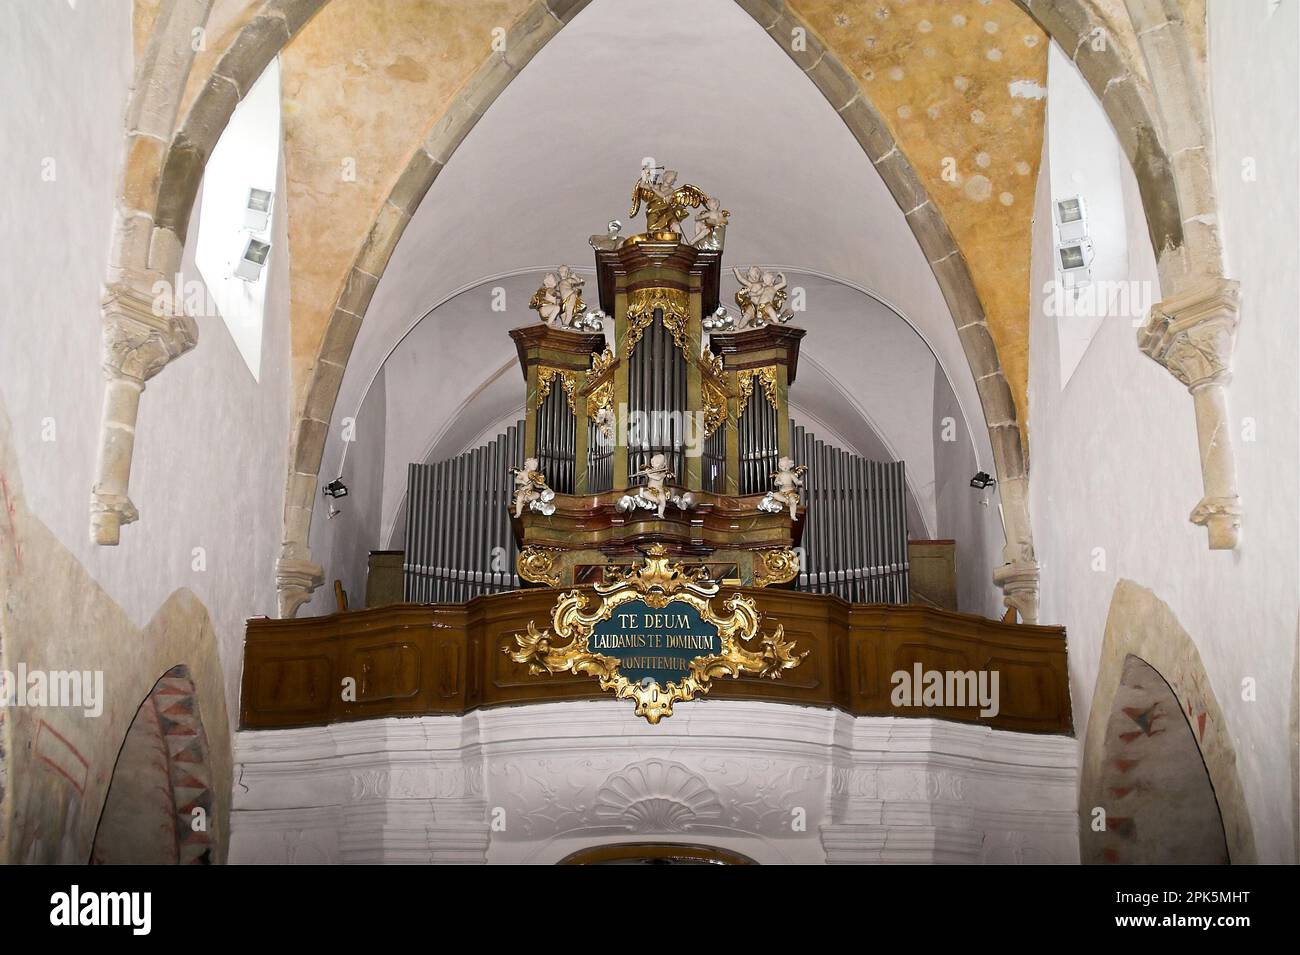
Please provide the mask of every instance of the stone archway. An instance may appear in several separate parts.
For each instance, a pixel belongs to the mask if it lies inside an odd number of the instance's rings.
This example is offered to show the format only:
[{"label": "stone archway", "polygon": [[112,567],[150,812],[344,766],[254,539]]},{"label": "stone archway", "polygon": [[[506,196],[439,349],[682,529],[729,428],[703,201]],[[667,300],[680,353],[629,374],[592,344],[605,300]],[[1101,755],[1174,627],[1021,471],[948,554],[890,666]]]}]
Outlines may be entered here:
[{"label": "stone archway", "polygon": [[91,851],[91,864],[212,864],[218,843],[214,798],[206,737],[189,668],[182,665],[168,670],[153,687],[133,717],[115,764]]},{"label": "stone archway", "polygon": [[[1147,589],[1122,578],[1113,594],[1101,650],[1101,661],[1084,741],[1079,800],[1080,854],[1084,861],[1139,862],[1145,861],[1208,862],[1215,842],[1213,833],[1202,841],[1187,841],[1170,834],[1159,813],[1220,823],[1225,861],[1244,865],[1257,861],[1252,826],[1237,771],[1235,748],[1195,645],[1168,606]],[[1105,810],[1106,825],[1101,832],[1092,828],[1098,809]],[[1162,851],[1181,853],[1182,857],[1155,858]],[[1152,844],[1160,840],[1170,843],[1164,847]]]},{"label": "stone archway", "polygon": [[1123,663],[1121,680],[1108,715],[1101,763],[1100,798],[1105,815],[1088,821],[1105,827],[1099,832],[1094,828],[1081,843],[1083,863],[1138,864],[1225,864],[1229,861],[1222,816],[1192,728],[1167,682],[1147,662],[1130,654]]}]

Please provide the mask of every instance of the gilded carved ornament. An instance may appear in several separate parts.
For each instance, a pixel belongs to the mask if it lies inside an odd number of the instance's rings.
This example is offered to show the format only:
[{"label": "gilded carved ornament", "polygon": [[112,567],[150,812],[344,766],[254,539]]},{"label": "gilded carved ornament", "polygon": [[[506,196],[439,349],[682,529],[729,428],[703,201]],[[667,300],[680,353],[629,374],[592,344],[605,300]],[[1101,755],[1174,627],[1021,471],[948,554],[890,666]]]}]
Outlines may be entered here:
[{"label": "gilded carved ornament", "polygon": [[561,554],[561,550],[530,545],[521,550],[517,557],[516,566],[519,576],[528,582],[542,584],[553,587],[559,587],[561,580],[556,564]]},{"label": "gilded carved ornament", "polygon": [[558,377],[561,381],[571,413],[577,414],[576,401],[576,394],[578,387],[578,373],[572,370],[560,369],[550,366],[538,366],[538,379],[537,404],[538,408],[550,395],[553,380]]},{"label": "gilded carved ornament", "polygon": [[758,368],[742,369],[736,372],[739,391],[740,405],[739,414],[743,416],[750,397],[753,393],[756,378],[766,399],[773,409],[779,410],[777,390],[777,369],[775,365]]},{"label": "gilded carved ornament", "polygon": [[762,588],[772,584],[787,583],[795,579],[799,572],[799,555],[793,548],[777,548],[757,551],[754,555],[754,586]]},{"label": "gilded carved ornament", "polygon": [[[603,690],[612,691],[617,698],[634,700],[635,713],[653,725],[672,714],[674,704],[707,693],[714,677],[748,674],[777,679],[785,670],[797,667],[808,652],[796,653],[794,642],[785,640],[781,624],[770,634],[758,634],[761,616],[752,599],[736,593],[724,602],[725,615],[715,612],[710,599],[718,593],[718,585],[708,580],[706,567],[687,572],[680,564],[670,564],[663,545],[651,545],[644,563],[595,587],[601,601],[592,609],[587,595],[577,590],[561,594],[552,613],[552,629],[539,631],[530,620],[527,634],[515,634],[518,650],[505,646],[502,651],[536,675],[570,672],[595,676]],[[588,650],[588,642],[596,625],[611,619],[617,609],[633,601],[642,601],[651,608],[663,608],[672,603],[683,603],[694,609],[705,623],[716,628],[722,652],[693,658],[686,676],[663,687],[653,680],[634,683],[621,673],[619,659]],[[744,645],[758,640],[757,647]]]},{"label": "gilded carved ornament", "polygon": [[656,309],[661,311],[663,324],[672,334],[675,344],[685,352],[686,346],[685,334],[689,317],[689,299],[686,291],[670,288],[653,287],[633,290],[630,294],[626,312],[628,325],[624,353],[630,357],[645,331],[653,321]]},{"label": "gilded carved ornament", "polygon": [[614,386],[613,377],[610,373],[615,362],[613,351],[607,347],[602,353],[593,352],[591,358],[591,367],[587,374],[583,388],[586,395],[586,416],[599,427],[603,435],[609,437],[613,434],[614,411]]}]

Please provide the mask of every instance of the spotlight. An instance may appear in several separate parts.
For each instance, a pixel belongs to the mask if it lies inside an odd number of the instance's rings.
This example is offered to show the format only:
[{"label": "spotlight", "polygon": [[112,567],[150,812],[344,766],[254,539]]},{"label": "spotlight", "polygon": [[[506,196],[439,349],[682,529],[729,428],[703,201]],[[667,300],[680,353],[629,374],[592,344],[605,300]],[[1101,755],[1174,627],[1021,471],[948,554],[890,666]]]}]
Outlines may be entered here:
[{"label": "spotlight", "polygon": [[1087,223],[1086,209],[1083,198],[1079,196],[1075,196],[1058,201],[1054,204],[1059,238],[1063,243],[1076,239],[1084,238],[1087,234]]},{"label": "spotlight", "polygon": [[269,222],[273,196],[271,191],[255,188],[250,188],[244,219],[245,228],[255,232],[261,232],[265,231]]},{"label": "spotlight", "polygon": [[244,280],[250,282],[258,281],[270,250],[270,244],[251,237],[245,251],[235,270],[235,275]]},{"label": "spotlight", "polygon": [[325,495],[335,499],[347,496],[349,492],[347,487],[341,480],[337,478],[322,488],[322,493]]},{"label": "spotlight", "polygon": [[1061,275],[1063,286],[1074,287],[1090,284],[1091,276],[1090,266],[1094,256],[1093,241],[1085,236],[1078,240],[1062,243],[1057,246],[1058,262],[1058,269]]},{"label": "spotlight", "polygon": [[970,487],[978,489],[985,490],[996,485],[996,479],[992,478],[987,472],[979,471],[970,481]]}]

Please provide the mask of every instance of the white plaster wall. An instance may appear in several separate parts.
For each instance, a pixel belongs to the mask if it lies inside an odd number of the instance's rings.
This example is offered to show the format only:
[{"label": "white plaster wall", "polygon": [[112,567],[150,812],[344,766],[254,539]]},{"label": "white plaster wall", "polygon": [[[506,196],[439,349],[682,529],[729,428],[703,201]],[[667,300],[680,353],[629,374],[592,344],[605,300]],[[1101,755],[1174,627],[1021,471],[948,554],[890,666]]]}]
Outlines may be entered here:
[{"label": "white plaster wall", "polygon": [[230,857],[236,863],[425,863],[433,861],[551,864],[580,849],[615,842],[687,842],[728,848],[762,863],[883,862],[1077,862],[1076,753],[1069,737],[1013,733],[927,719],[852,717],[835,710],[757,702],[701,701],[679,705],[673,717],[653,727],[634,716],[626,701],[602,700],[483,709],[461,717],[374,720],[294,730],[241,732],[237,738],[237,777]]},{"label": "white plaster wall", "polygon": [[[142,398],[130,492],[141,513],[140,522],[125,527],[119,547],[94,547],[88,538],[88,506],[96,454],[103,385],[99,301],[106,265],[132,59],[129,3],[68,4],[26,0],[0,36],[0,88],[9,92],[4,104],[5,146],[13,176],[0,209],[0,232],[7,250],[0,291],[8,305],[0,318],[0,393],[8,413],[28,503],[34,512],[140,627],[174,590],[187,586],[208,606],[226,671],[228,712],[235,718],[245,617],[275,611],[273,563],[279,539],[288,414],[287,256],[273,256],[260,383],[254,381],[219,316],[200,317],[198,347],[150,381]],[[190,255],[185,258],[182,282],[202,281]],[[45,156],[56,160],[55,182],[40,179]],[[193,570],[197,547],[205,549],[206,570]],[[56,440],[41,440],[48,419],[54,421]],[[281,222],[275,241],[288,248]]]},{"label": "white plaster wall", "polygon": [[[1003,563],[1002,552],[1004,540],[997,486],[981,491],[970,486],[970,479],[980,470],[961,410],[951,389],[945,388],[943,378],[936,376],[933,404],[933,444],[937,538],[955,540],[958,609],[996,619],[1004,612],[1001,590],[992,583],[992,570]],[[947,430],[950,418],[953,431]]]},{"label": "white plaster wall", "polygon": [[[1151,589],[1167,603],[1196,644],[1232,737],[1261,863],[1293,861],[1291,694],[1296,655],[1298,553],[1300,525],[1296,388],[1298,269],[1297,109],[1297,4],[1260,1],[1209,4],[1210,66],[1220,207],[1230,275],[1242,283],[1241,323],[1229,403],[1244,515],[1242,545],[1234,552],[1209,551],[1204,529],[1188,523],[1188,514],[1203,494],[1191,396],[1170,374],[1137,351],[1130,321],[1107,319],[1079,364],[1067,390],[1060,392],[1055,329],[1035,296],[1031,333],[1031,505],[1042,576],[1041,622],[1067,626],[1075,727],[1085,728],[1097,674],[1101,639],[1112,593],[1121,575]],[[1047,277],[1050,216],[1044,183],[1040,182],[1034,240],[1034,289]],[[1149,241],[1137,215],[1130,217],[1131,278],[1156,282]],[[1242,180],[1242,160],[1249,155],[1259,164],[1256,182]],[[1137,209],[1136,186],[1128,169],[1124,173],[1128,209]],[[1242,441],[1241,424],[1247,417],[1256,421],[1257,441]],[[1257,699],[1243,701],[1242,680],[1256,682]],[[1105,570],[1093,570],[1094,548],[1105,548]]]}]

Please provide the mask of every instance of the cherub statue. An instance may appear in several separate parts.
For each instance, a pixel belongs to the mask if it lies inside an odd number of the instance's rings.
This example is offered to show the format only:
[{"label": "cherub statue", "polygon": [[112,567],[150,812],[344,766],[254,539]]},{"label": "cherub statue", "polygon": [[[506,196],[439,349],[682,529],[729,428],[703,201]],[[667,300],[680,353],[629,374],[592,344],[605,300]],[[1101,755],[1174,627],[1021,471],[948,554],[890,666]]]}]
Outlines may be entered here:
[{"label": "cherub statue", "polygon": [[803,486],[802,476],[807,470],[805,465],[796,466],[791,458],[784,456],[778,460],[778,472],[771,475],[776,487],[766,495],[759,505],[760,510],[776,513],[784,510],[788,504],[791,520],[796,519],[796,509],[800,501],[800,490]]},{"label": "cherub statue", "polygon": [[675,477],[674,473],[668,468],[666,455],[658,452],[652,456],[649,464],[638,471],[634,476],[645,476],[646,484],[639,492],[657,505],[657,516],[662,520],[665,515],[665,510],[670,497],[664,482]]},{"label": "cherub statue", "polygon": [[743,315],[737,329],[747,328],[776,323],[785,323],[793,317],[793,312],[785,309],[787,280],[783,273],[764,271],[753,265],[744,274],[733,267],[733,273],[741,286],[734,298]]},{"label": "cherub statue", "polygon": [[545,476],[538,470],[539,462],[537,458],[531,457],[525,460],[523,468],[513,468],[509,470],[514,476],[515,495],[514,500],[514,516],[519,519],[525,506],[532,510],[548,516],[554,513],[556,507],[551,502],[555,495],[546,482]]},{"label": "cherub statue", "polygon": [[720,251],[725,228],[730,212],[720,208],[720,200],[714,197],[707,197],[704,202],[704,208],[696,214],[696,233],[691,244],[698,248]]},{"label": "cherub statue", "polygon": [[558,327],[557,322],[563,312],[563,304],[558,289],[559,280],[554,273],[547,273],[544,278],[542,286],[534,293],[529,304],[530,309],[536,310],[542,322],[552,328]]},{"label": "cherub statue", "polygon": [[550,327],[582,331],[600,329],[602,315],[593,316],[587,314],[587,307],[582,298],[581,291],[586,281],[567,265],[561,265],[555,272],[546,274],[542,284],[530,300],[529,307],[537,311],[541,320]]},{"label": "cherub statue", "polygon": [[647,233],[671,233],[681,234],[681,221],[690,217],[689,208],[697,208],[705,203],[707,196],[698,187],[688,184],[676,187],[677,172],[673,170],[665,170],[659,178],[655,178],[652,166],[643,165],[642,175],[634,185],[629,216],[637,216],[644,200],[646,207]]},{"label": "cherub statue", "polygon": [[574,327],[587,308],[581,297],[581,290],[586,281],[575,273],[566,265],[561,265],[558,269],[558,281],[556,290],[561,302],[561,320],[565,327]]},{"label": "cherub statue", "polygon": [[645,477],[647,484],[637,489],[636,495],[625,495],[616,503],[616,510],[624,512],[642,508],[656,511],[659,518],[664,519],[666,507],[669,503],[682,510],[688,510],[694,506],[694,496],[689,492],[678,495],[672,494],[666,486],[666,482],[676,476],[668,467],[666,456],[660,452],[651,456],[650,463],[632,475],[632,477]]}]

